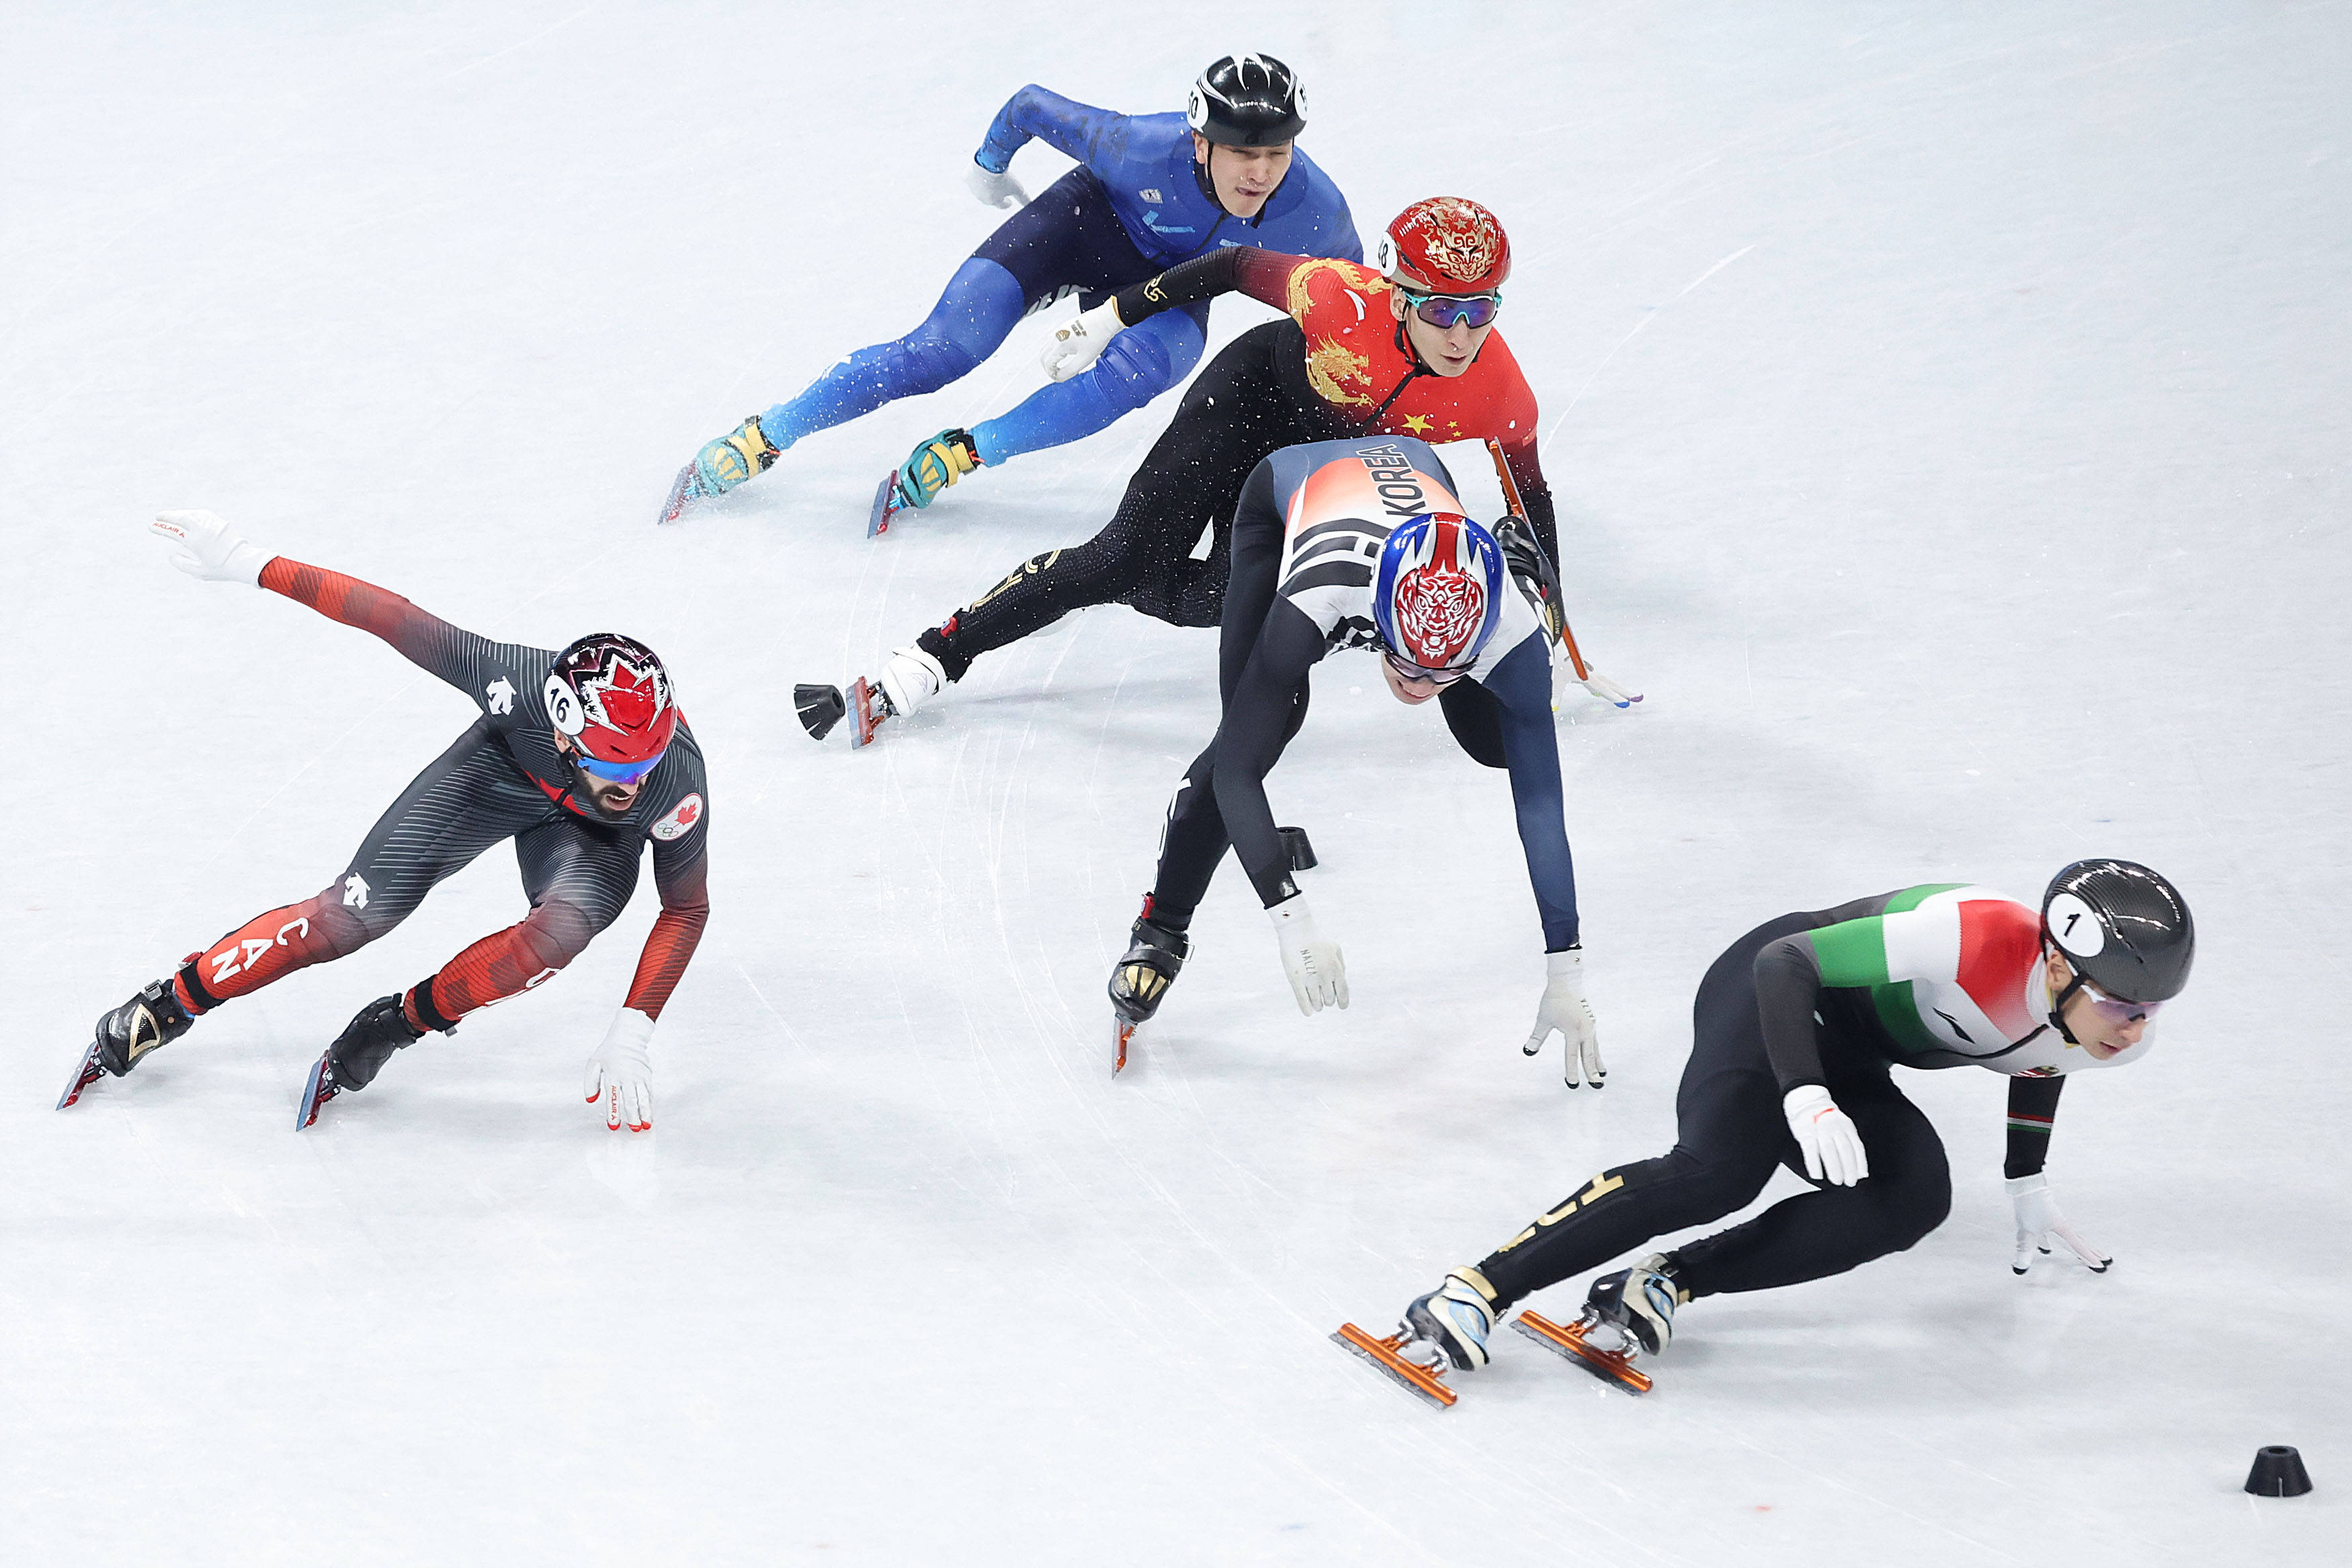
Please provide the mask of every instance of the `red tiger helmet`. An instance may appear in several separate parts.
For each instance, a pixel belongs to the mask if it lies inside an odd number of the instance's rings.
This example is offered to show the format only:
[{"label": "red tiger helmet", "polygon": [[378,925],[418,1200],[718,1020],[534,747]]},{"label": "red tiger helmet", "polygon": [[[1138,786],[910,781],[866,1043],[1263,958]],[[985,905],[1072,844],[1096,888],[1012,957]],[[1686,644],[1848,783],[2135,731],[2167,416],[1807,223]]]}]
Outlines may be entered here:
[{"label": "red tiger helmet", "polygon": [[675,733],[677,715],[667,673],[659,658],[646,645],[623,634],[605,632],[582,637],[558,654],[545,681],[542,694],[551,721],[591,758],[611,765],[649,764],[667,749]]},{"label": "red tiger helmet", "polygon": [[1511,272],[1508,236],[1494,214],[1479,204],[1461,197],[1434,197],[1413,203],[1391,222],[1375,248],[1373,267],[1392,281],[1421,293],[1460,295],[1491,293],[1499,289]]}]

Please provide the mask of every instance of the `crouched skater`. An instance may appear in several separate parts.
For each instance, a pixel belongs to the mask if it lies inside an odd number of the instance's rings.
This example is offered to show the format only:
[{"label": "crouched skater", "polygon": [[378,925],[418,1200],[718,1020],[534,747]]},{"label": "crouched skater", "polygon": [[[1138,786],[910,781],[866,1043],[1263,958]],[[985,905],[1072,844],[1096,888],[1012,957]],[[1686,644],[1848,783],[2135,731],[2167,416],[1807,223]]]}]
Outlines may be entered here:
[{"label": "crouched skater", "polygon": [[337,573],[265,553],[205,511],[164,513],[152,531],[176,542],[174,565],[203,580],[256,584],[383,639],[412,662],[469,695],[480,716],[386,810],[349,863],[315,896],[256,916],[104,1015],[59,1107],[71,1106],[101,1072],[121,1076],[215,1009],[311,965],[344,956],[395,928],[436,884],[503,840],[513,840],[530,913],[520,923],[475,943],[409,990],[367,1003],[323,1054],[308,1082],[297,1124],[307,1127],[335,1093],[365,1088],[394,1052],[431,1031],[451,1031],[467,1014],[539,986],[565,967],[624,909],[635,885],[642,846],[650,839],[661,907],[624,1005],[587,1064],[586,1099],[604,1102],[607,1126],[646,1130],[652,1122],[650,1044],[659,1015],[697,946],[706,922],[707,788],[703,756],[677,707],[663,664],[639,642],[610,632],[583,637],[560,652],[496,643],[449,625],[394,593]]},{"label": "crouched skater", "polygon": [[1592,1015],[1584,996],[1579,921],[1551,699],[1550,646],[1542,611],[1558,601],[1558,579],[1523,519],[1508,517],[1491,531],[1464,515],[1449,472],[1428,444],[1410,437],[1375,435],[1289,446],[1261,460],[1244,484],[1234,518],[1220,648],[1221,727],[1191,767],[1171,800],[1155,883],[1109,983],[1119,1062],[1134,1030],[1153,1016],[1189,954],[1192,916],[1230,843],[1266,908],[1301,1012],[1349,1004],[1348,982],[1339,945],[1321,934],[1293,876],[1290,856],[1269,805],[1265,780],[1307,715],[1310,670],[1332,651],[1376,650],[1388,690],[1408,706],[1436,699],[1456,742],[1481,765],[1507,769],[1517,827],[1544,935],[1548,980],[1526,1052],[1535,1054],[1556,1030],[1564,1035],[1568,1084],[1604,1080]]},{"label": "crouched skater", "polygon": [[1945,1220],[1951,1193],[1948,1160],[1934,1126],[1895,1084],[1889,1069],[1979,1066],[2010,1076],[2006,1181],[2016,1219],[2015,1272],[2057,1245],[2098,1273],[2112,1260],[2076,1232],[2057,1208],[2043,1167],[2054,1114],[2068,1073],[2129,1063],[2147,1054],[2151,1019],[2185,988],[2194,954],[2194,924],[2179,891],[2137,862],[2100,858],[2065,866],[2035,908],[1976,885],[1918,885],[1821,912],[1784,915],[1741,937],[1709,967],[1695,1000],[1695,1045],[1677,1093],[1677,1145],[1662,1157],[1606,1169],[1474,1266],[1458,1269],[1409,1305],[1396,1336],[1382,1342],[1344,1328],[1339,1338],[1418,1393],[1451,1404],[1435,1375],[1485,1365],[1492,1327],[1520,1299],[1667,1233],[1714,1221],[1748,1205],[1783,1164],[1814,1186],[1745,1222],[1598,1278],[1578,1322],[1563,1327],[1528,1312],[1513,1327],[1638,1393],[1650,1384],[1633,1361],[1668,1347],[1680,1307],[1712,1294],[1773,1289],[1833,1275],[1914,1245]]}]

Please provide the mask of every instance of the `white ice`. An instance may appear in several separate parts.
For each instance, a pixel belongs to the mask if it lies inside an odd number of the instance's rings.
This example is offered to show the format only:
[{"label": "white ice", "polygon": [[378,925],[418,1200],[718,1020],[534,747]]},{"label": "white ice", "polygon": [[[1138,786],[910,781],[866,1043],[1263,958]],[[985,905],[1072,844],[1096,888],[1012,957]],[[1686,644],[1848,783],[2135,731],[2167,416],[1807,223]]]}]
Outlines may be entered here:
[{"label": "white ice", "polygon": [[[2347,451],[2352,451],[2352,17],[2342,4],[1331,5],[1035,6],[141,5],[14,0],[0,18],[0,451],[14,820],[0,953],[0,1550],[10,1563],[2211,1563],[2352,1557],[2347,1272]],[[1598,1096],[1520,1057],[1542,960],[1501,783],[1341,659],[1272,788],[1324,857],[1307,885],[1349,961],[1353,1009],[1302,1020],[1243,879],[1229,867],[1199,917],[1197,956],[1126,1078],[1109,1076],[1103,983],[1150,872],[1166,793],[1213,726],[1213,637],[1103,608],[1005,653],[867,753],[799,734],[788,687],[861,670],[1028,555],[1094,530],[1175,403],[975,480],[880,543],[860,528],[876,477],[919,435],[1004,408],[1036,385],[1037,320],[962,384],[808,442],[712,516],[656,530],[662,488],[694,447],[857,346],[906,329],[992,222],[957,178],[996,105],[1024,80],[1136,111],[1173,106],[1201,62],[1235,47],[1280,54],[1312,85],[1311,146],[1371,230],[1407,199],[1452,190],[1498,210],[1518,256],[1503,327],[1541,397],[1576,631],[1642,707],[1571,704],[1560,724],[1594,996],[1613,1077]],[[2194,901],[2203,953],[2150,1058],[2069,1092],[2049,1166],[2065,1209],[2117,1265],[2011,1277],[1999,1080],[1973,1071],[1904,1075],[1951,1150],[1953,1216],[1916,1249],[1810,1287],[1702,1301],[1638,1403],[1509,1336],[1448,1413],[1422,1406],[1326,1342],[1343,1319],[1372,1326],[1606,1166],[1664,1149],[1694,984],[1720,946],[1762,918],[1925,880],[1975,879],[2032,896],[2060,862],[2093,852],[2156,863]],[[494,852],[381,944],[238,1003],[66,1115],[49,1109],[95,1015],[223,929],[320,887],[468,708],[384,648],[274,597],[181,579],[142,528],[177,507],[213,507],[267,547],[388,585],[468,628],[548,645],[613,624],[663,651],[713,765],[713,925],[657,1038],[658,1132],[611,1136],[577,1089],[651,917],[651,892],[561,980],[412,1051],[305,1136],[289,1125],[302,1071],[351,1012],[520,915],[511,860]],[[2319,1490],[2287,1502],[2238,1490],[2259,1444],[2299,1445]],[[1037,148],[1014,165],[1034,190],[1063,164]],[[1219,341],[1268,313],[1222,303]]]}]

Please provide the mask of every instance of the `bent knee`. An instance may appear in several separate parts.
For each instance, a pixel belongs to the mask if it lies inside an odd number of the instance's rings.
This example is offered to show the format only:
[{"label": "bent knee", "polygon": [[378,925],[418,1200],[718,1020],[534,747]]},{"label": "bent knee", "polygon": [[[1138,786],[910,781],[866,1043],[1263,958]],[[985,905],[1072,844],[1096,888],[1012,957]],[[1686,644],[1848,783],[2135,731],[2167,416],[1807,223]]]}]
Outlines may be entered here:
[{"label": "bent knee", "polygon": [[1174,383],[1179,374],[1167,345],[1155,335],[1140,331],[1124,331],[1113,336],[1092,373],[1098,390],[1108,402],[1124,411],[1139,410]]},{"label": "bent knee", "polygon": [[1877,1209],[1885,1251],[1907,1250],[1939,1227],[1949,1215],[1951,1196],[1948,1174],[1939,1172],[1934,1180],[1922,1177],[1881,1194]]},{"label": "bent knee", "polygon": [[600,916],[577,903],[551,897],[535,905],[522,925],[521,939],[541,968],[562,968],[584,950],[593,939],[614,917],[611,913]]},{"label": "bent knee", "polygon": [[977,359],[963,346],[925,327],[887,346],[883,351],[887,364],[887,380],[904,396],[938,391],[968,374],[977,364]]}]

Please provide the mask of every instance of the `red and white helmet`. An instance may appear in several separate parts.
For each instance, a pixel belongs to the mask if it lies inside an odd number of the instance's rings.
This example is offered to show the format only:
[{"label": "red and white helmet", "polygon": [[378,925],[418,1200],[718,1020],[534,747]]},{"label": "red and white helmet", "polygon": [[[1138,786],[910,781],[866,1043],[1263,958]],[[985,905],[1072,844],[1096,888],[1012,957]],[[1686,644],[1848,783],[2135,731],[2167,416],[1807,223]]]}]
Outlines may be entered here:
[{"label": "red and white helmet", "polygon": [[557,656],[544,683],[543,698],[551,722],[591,760],[622,768],[647,768],[667,749],[675,733],[677,714],[666,670],[657,656],[641,643],[622,634],[604,632],[578,639]]},{"label": "red and white helmet", "polygon": [[1477,203],[1461,197],[1434,197],[1413,203],[1393,219],[1377,244],[1372,266],[1388,278],[1417,292],[1447,295],[1489,294],[1499,289],[1511,272],[1508,235],[1493,214]]}]

